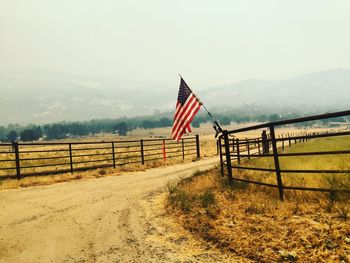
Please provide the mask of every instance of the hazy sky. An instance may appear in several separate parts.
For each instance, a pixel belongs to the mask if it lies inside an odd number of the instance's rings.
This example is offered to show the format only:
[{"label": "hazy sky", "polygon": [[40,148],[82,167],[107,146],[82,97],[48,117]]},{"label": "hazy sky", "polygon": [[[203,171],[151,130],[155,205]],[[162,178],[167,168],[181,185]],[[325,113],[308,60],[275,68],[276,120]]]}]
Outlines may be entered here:
[{"label": "hazy sky", "polygon": [[222,0],[218,1],[194,0],[122,0],[41,0],[0,0],[0,72],[12,71],[43,70],[114,77],[124,79],[132,79],[143,82],[155,81],[165,83],[169,87],[178,84],[177,72],[183,74],[186,80],[194,86],[201,87],[224,84],[249,78],[280,79],[314,71],[343,67],[350,68],[350,1],[346,0],[327,1],[317,0],[260,0],[252,1]]}]

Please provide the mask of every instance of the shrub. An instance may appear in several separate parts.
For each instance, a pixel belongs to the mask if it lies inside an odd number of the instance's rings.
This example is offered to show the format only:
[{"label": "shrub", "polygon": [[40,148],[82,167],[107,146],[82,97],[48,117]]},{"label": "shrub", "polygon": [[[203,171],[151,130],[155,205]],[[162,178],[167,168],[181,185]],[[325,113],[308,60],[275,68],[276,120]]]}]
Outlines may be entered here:
[{"label": "shrub", "polygon": [[106,174],[106,170],[104,169],[102,169],[98,171],[99,175],[103,176],[104,175]]},{"label": "shrub", "polygon": [[195,199],[194,196],[181,189],[180,189],[176,186],[172,185],[168,185],[168,189],[169,193],[168,200],[171,205],[179,207],[179,208],[185,212],[190,212],[193,205],[194,199]]},{"label": "shrub", "polygon": [[215,196],[212,190],[213,189],[206,189],[204,193],[200,196],[201,203],[203,207],[208,208],[208,207],[216,204],[216,201]]}]

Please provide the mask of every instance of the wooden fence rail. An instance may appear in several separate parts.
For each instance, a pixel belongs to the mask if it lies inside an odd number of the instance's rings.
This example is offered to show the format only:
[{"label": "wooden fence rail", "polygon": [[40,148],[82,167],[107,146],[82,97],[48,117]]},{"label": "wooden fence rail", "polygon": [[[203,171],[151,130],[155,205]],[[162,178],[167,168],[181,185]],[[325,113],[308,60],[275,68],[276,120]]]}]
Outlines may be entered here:
[{"label": "wooden fence rail", "polygon": [[[237,181],[278,188],[280,200],[284,200],[284,190],[302,190],[328,192],[346,192],[350,193],[350,189],[333,189],[291,186],[284,186],[282,177],[282,173],[329,174],[350,174],[350,170],[326,170],[314,169],[310,170],[302,169],[282,169],[280,166],[279,157],[300,156],[335,155],[342,154],[350,154],[350,149],[330,151],[307,152],[287,153],[282,153],[287,145],[291,148],[292,144],[307,142],[313,139],[340,136],[346,136],[350,135],[350,131],[338,132],[333,131],[320,133],[286,134],[277,138],[275,132],[275,127],[310,121],[320,120],[337,117],[350,116],[350,111],[339,112],[313,116],[282,121],[262,124],[230,131],[224,130],[218,141],[218,151],[220,156],[221,168],[221,174],[228,177],[229,181]],[[260,182],[234,176],[233,170],[248,170],[268,172],[272,172],[276,174],[276,184]],[[241,165],[242,158],[249,159],[255,157],[273,157],[274,161],[274,168],[247,167]],[[261,137],[252,139],[245,139],[229,138],[237,133],[261,129],[265,129],[262,133]],[[270,133],[266,134],[266,128]]]},{"label": "wooden fence rail", "polygon": [[160,160],[179,158],[183,160],[188,156],[199,159],[200,157],[200,146],[199,135],[192,137],[186,137],[177,142],[170,139],[146,139],[122,141],[84,142],[54,142],[20,143],[16,142],[8,143],[0,143],[0,180],[3,179],[15,178],[19,179],[25,176],[55,174],[68,172],[72,173],[76,171],[93,169],[107,167],[114,167],[132,164],[144,164]]}]

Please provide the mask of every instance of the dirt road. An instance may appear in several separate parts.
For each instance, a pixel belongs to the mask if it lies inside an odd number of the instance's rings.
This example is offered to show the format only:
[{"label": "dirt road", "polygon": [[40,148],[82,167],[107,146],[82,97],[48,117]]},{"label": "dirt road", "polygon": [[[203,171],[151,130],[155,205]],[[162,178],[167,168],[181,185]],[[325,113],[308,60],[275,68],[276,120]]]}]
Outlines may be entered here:
[{"label": "dirt road", "polygon": [[157,168],[141,172],[130,173],[119,176],[111,176],[98,179],[88,179],[46,186],[33,187],[4,191],[0,193],[0,262],[192,262],[233,261],[213,250],[206,250],[203,243],[195,240],[170,218],[164,214],[164,193],[167,182],[191,175],[194,171],[208,169],[218,162],[218,158],[214,157],[191,163]]}]

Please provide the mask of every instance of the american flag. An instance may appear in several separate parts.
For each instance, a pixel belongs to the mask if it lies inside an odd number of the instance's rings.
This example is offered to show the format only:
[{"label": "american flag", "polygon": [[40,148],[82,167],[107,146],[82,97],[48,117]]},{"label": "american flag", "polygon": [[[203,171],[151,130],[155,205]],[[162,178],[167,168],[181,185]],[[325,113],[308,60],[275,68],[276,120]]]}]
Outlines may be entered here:
[{"label": "american flag", "polygon": [[193,119],[200,108],[202,104],[188,86],[185,81],[181,78],[180,86],[179,90],[174,119],[172,130],[172,138],[177,141],[179,141],[184,133],[188,133],[191,132],[190,124]]}]

